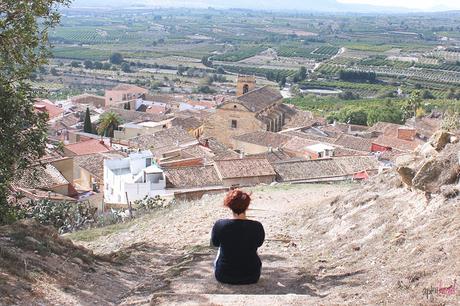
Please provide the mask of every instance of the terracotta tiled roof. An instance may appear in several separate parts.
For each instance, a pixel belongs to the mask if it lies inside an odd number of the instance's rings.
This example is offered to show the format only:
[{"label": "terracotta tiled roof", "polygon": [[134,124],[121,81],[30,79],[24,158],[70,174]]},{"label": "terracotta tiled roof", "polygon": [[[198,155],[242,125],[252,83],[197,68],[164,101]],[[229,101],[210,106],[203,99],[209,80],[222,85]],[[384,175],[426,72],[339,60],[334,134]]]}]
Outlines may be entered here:
[{"label": "terracotta tiled roof", "polygon": [[66,145],[65,148],[66,149],[72,152],[73,154],[78,155],[82,155],[98,153],[102,153],[111,151],[111,148],[104,143],[97,139],[92,139],[81,142],[80,142],[73,144]]},{"label": "terracotta tiled roof", "polygon": [[148,90],[144,88],[135,85],[127,84],[120,84],[110,90],[115,91],[122,91],[139,92],[147,92]]},{"label": "terracotta tiled roof", "polygon": [[320,142],[325,143],[334,143],[334,142],[336,138],[331,137],[321,136],[312,133],[308,133],[299,131],[288,131],[282,133],[285,134],[293,136],[297,136],[297,137],[306,139],[312,141]]},{"label": "terracotta tiled roof", "polygon": [[197,140],[184,130],[178,127],[173,127],[171,128],[162,130],[153,134],[143,135],[133,138],[129,140],[132,146],[144,150],[151,149],[156,153],[160,151],[176,148],[183,144],[187,143],[191,143]]},{"label": "terracotta tiled roof", "polygon": [[237,98],[237,101],[248,109],[253,112],[258,112],[270,106],[276,102],[282,100],[283,98],[279,91],[267,86],[265,86],[260,88],[253,90]]},{"label": "terracotta tiled roof", "polygon": [[201,138],[200,141],[201,145],[206,146],[212,151],[214,155],[215,155],[213,159],[215,160],[224,159],[234,159],[239,157],[239,154],[229,148],[215,139],[213,138]]},{"label": "terracotta tiled roof", "polygon": [[347,148],[354,150],[360,151],[371,152],[372,140],[372,139],[365,138],[353,136],[345,134],[341,134],[334,142],[334,144]]},{"label": "terracotta tiled roof", "polygon": [[50,164],[46,164],[45,166],[38,166],[32,167],[24,171],[13,183],[13,185],[20,188],[37,189],[49,190],[57,186],[66,185],[70,183],[67,180],[54,166]]},{"label": "terracotta tiled roof", "polygon": [[123,122],[139,122],[150,121],[159,122],[167,119],[172,117],[171,115],[159,114],[150,113],[142,112],[131,110],[127,110],[119,108],[110,108],[109,112],[110,111],[113,112],[119,115]]},{"label": "terracotta tiled roof", "polygon": [[220,177],[223,179],[238,178],[252,177],[265,176],[269,176],[276,175],[273,168],[267,159],[247,158],[237,159],[221,160],[215,161],[215,165]]},{"label": "terracotta tiled roof", "polygon": [[388,147],[402,151],[414,151],[419,145],[425,143],[417,138],[413,141],[403,140],[396,137],[389,137],[382,135],[377,138],[372,140],[372,143],[382,146]]},{"label": "terracotta tiled roof", "polygon": [[396,138],[398,135],[398,129],[402,127],[403,129],[405,126],[392,123],[382,122],[378,122],[368,129],[369,132],[376,132],[388,137],[392,137]]},{"label": "terracotta tiled roof", "polygon": [[318,180],[337,177],[349,176],[361,171],[378,169],[378,161],[373,157],[345,157],[341,158],[337,158],[313,160],[295,161],[290,161],[274,163],[273,165],[280,181],[287,182]]},{"label": "terracotta tiled roof", "polygon": [[292,137],[287,135],[276,133],[265,131],[256,131],[258,132],[253,132],[233,137],[235,140],[239,141],[258,145],[268,147],[274,147],[272,148],[280,147],[291,139]]},{"label": "terracotta tiled roof", "polygon": [[77,156],[74,157],[74,164],[84,169],[102,181],[104,175],[103,164],[104,160],[109,159],[116,159],[125,157],[122,153],[112,152],[110,153],[99,153]]},{"label": "terracotta tiled roof", "polygon": [[222,183],[213,165],[209,165],[205,166],[184,167],[176,168],[171,168],[165,169],[165,173],[167,185],[168,188],[189,188],[211,186],[217,186],[222,184]]},{"label": "terracotta tiled roof", "polygon": [[202,126],[203,122],[195,117],[175,117],[171,122],[172,126],[177,126],[187,131],[196,129]]},{"label": "terracotta tiled roof", "polygon": [[49,119],[50,120],[54,119],[60,116],[64,113],[64,110],[51,102],[52,101],[46,100],[41,100],[34,103],[35,110],[38,112],[43,112],[48,113]]},{"label": "terracotta tiled roof", "polygon": [[272,164],[279,161],[291,160],[293,159],[291,156],[281,149],[276,149],[278,150],[273,150],[268,152],[246,156],[246,158],[265,158]]},{"label": "terracotta tiled roof", "polygon": [[292,128],[305,127],[314,125],[321,122],[320,121],[320,120],[313,118],[313,116],[311,112],[304,111],[300,110],[296,110],[296,113],[289,118],[283,128],[286,129]]},{"label": "terracotta tiled roof", "polygon": [[316,144],[321,143],[318,141],[313,140],[297,137],[292,137],[290,140],[285,143],[282,147],[285,151],[293,153],[302,153],[306,151],[306,147]]}]

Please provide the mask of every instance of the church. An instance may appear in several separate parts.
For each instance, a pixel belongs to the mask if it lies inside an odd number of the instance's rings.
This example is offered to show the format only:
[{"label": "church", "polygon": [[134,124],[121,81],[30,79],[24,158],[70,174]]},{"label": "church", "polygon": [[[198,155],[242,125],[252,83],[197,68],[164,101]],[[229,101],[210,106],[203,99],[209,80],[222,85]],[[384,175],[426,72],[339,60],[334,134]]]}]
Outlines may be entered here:
[{"label": "church", "polygon": [[279,132],[290,118],[295,115],[296,111],[282,102],[283,98],[278,89],[267,86],[256,88],[256,78],[252,76],[238,76],[237,85],[237,93],[236,97],[225,102],[217,107],[216,111],[213,115],[209,116],[204,126],[204,137],[209,138],[214,138],[230,147],[232,146],[232,138],[247,133],[259,131],[264,131]]}]

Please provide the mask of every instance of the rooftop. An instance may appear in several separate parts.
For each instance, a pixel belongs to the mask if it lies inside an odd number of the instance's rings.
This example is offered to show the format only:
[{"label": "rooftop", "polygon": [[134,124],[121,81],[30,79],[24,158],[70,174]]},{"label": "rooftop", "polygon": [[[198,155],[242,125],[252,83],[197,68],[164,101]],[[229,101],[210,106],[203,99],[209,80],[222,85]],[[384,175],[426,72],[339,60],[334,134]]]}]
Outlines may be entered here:
[{"label": "rooftop", "polygon": [[359,151],[370,152],[371,150],[372,143],[372,139],[353,136],[345,134],[341,134],[334,142],[334,144],[350,149]]},{"label": "rooftop", "polygon": [[253,112],[258,112],[263,110],[275,103],[283,99],[283,98],[279,91],[268,86],[266,86],[253,90],[237,98],[237,101],[247,108],[249,110]]},{"label": "rooftop", "polygon": [[120,84],[110,90],[115,91],[122,91],[139,92],[148,92],[148,90],[144,88],[135,85],[127,84]]},{"label": "rooftop", "polygon": [[14,181],[13,185],[20,188],[35,189],[39,189],[48,190],[54,187],[69,184],[67,180],[54,166],[50,164],[46,164],[45,166],[38,166],[32,167],[22,172],[20,176]]},{"label": "rooftop", "polygon": [[297,160],[274,163],[273,166],[278,175],[280,180],[284,182],[295,181],[306,181],[310,180],[332,178],[336,177],[349,176],[362,171],[369,170],[377,170],[380,163],[373,157],[356,156],[358,157],[344,157],[327,159],[311,160]]},{"label": "rooftop", "polygon": [[222,183],[213,165],[208,165],[206,166],[197,166],[189,167],[171,168],[165,169],[166,182],[168,188],[189,188],[211,186],[217,186],[222,184]]},{"label": "rooftop", "polygon": [[256,131],[258,132],[253,132],[233,137],[235,140],[239,141],[258,145],[268,147],[274,147],[272,148],[280,147],[290,140],[292,137],[287,135],[265,131]]},{"label": "rooftop", "polygon": [[65,148],[71,152],[76,155],[82,155],[98,153],[102,153],[111,151],[111,148],[104,143],[104,142],[97,139],[92,139],[84,141],[73,144],[66,145]]},{"label": "rooftop", "polygon": [[222,179],[238,178],[253,177],[264,176],[268,176],[275,175],[274,169],[266,158],[245,158],[241,159],[235,159],[219,160],[215,161],[216,168],[219,174]]},{"label": "rooftop", "polygon": [[52,101],[46,100],[40,100],[34,103],[34,107],[37,112],[43,112],[48,114],[49,120],[51,120],[63,115],[64,111],[65,110],[61,108],[51,102]]},{"label": "rooftop", "polygon": [[77,156],[74,157],[74,164],[84,169],[99,179],[103,179],[104,176],[103,161],[107,159],[117,159],[125,157],[122,153],[112,152],[110,153],[97,153],[85,155]]}]

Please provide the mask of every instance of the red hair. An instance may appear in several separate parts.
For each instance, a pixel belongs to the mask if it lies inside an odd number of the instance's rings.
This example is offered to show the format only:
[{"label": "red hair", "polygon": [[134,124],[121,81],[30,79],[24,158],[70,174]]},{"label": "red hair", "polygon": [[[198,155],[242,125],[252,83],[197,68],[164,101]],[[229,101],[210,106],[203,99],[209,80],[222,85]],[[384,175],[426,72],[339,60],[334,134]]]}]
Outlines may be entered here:
[{"label": "red hair", "polygon": [[250,203],[251,199],[249,194],[237,189],[228,192],[224,200],[224,206],[225,206],[231,209],[234,213],[238,215],[245,212],[247,209]]}]

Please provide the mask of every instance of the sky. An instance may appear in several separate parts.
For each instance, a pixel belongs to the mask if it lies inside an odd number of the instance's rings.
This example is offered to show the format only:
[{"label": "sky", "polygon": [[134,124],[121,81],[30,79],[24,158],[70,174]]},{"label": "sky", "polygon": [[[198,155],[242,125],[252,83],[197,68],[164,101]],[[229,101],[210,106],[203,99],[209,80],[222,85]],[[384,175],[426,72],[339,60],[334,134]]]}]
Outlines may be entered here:
[{"label": "sky", "polygon": [[327,11],[368,11],[379,12],[380,8],[385,7],[389,10],[398,9],[426,11],[460,10],[460,0],[249,0],[152,0],[73,0],[74,4],[94,6],[131,6],[135,4],[145,4],[150,6],[173,7],[206,7],[210,6],[218,8],[234,7],[236,8],[269,9]]},{"label": "sky", "polygon": [[441,7],[448,9],[460,9],[460,0],[380,0],[338,0],[338,2],[346,4],[364,4],[380,6],[403,7],[413,9],[421,9],[425,10],[434,9]]}]

